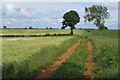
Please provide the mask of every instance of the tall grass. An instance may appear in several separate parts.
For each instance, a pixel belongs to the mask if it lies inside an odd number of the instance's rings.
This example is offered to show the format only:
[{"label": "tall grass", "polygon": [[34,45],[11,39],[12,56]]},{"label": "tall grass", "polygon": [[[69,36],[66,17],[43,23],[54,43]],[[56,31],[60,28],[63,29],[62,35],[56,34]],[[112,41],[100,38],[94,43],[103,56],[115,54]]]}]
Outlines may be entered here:
[{"label": "tall grass", "polygon": [[76,48],[72,55],[69,59],[66,59],[68,60],[62,63],[62,64],[53,75],[51,78],[51,79],[62,78],[67,78],[65,79],[72,78],[76,78],[74,79],[80,78],[84,78],[86,77],[82,74],[85,72],[84,68],[86,61],[87,63],[86,57],[87,59],[88,51],[86,50],[87,48],[87,40],[82,40],[80,44],[77,49]]},{"label": "tall grass", "polygon": [[104,34],[100,37],[95,33],[98,33],[98,31],[93,31],[93,34],[90,38],[90,40],[93,42],[94,46],[93,44],[94,48],[94,53],[96,65],[97,65],[95,70],[94,73],[95,71],[95,76],[98,78],[118,78],[118,39],[117,35],[118,36],[117,32],[113,31],[107,31],[102,33]]},{"label": "tall grass", "polygon": [[78,39],[78,37],[74,37],[76,38],[72,38],[68,40],[66,40],[62,43],[58,45],[49,45],[45,47],[42,47],[42,49],[34,54],[31,54],[27,59],[23,60],[12,61],[8,63],[4,63],[3,66],[3,77],[6,78],[4,77],[11,78],[9,77],[15,78],[28,77],[32,77],[36,75],[35,72],[36,71],[42,69],[46,67],[50,64],[52,64],[52,62],[57,58],[55,57],[59,56],[67,50],[67,48],[68,48],[75,43]]},{"label": "tall grass", "polygon": [[56,46],[61,44],[62,43],[66,40],[71,39],[69,38],[73,38],[74,37],[69,37],[65,36],[67,37],[38,37],[32,38],[34,37],[25,38],[27,37],[23,38],[2,38],[3,42],[2,40],[2,49],[3,63],[8,63],[14,61],[27,59],[30,55],[33,55],[40,51],[42,48],[43,47],[50,45],[56,45]]}]

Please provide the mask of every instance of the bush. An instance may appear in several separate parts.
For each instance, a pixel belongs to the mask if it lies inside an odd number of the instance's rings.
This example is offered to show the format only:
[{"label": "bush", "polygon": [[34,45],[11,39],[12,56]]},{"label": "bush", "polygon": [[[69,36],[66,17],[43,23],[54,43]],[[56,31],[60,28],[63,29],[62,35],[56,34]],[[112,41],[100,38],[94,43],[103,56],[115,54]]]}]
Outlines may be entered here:
[{"label": "bush", "polygon": [[50,34],[46,34],[43,36],[50,36]]},{"label": "bush", "polygon": [[90,32],[90,30],[88,29],[85,30],[88,32]]},{"label": "bush", "polygon": [[59,34],[53,33],[55,34],[51,34],[39,35],[0,35],[0,37],[37,37],[50,36],[70,36],[70,34]]},{"label": "bush", "polygon": [[33,29],[30,25],[29,29]]}]

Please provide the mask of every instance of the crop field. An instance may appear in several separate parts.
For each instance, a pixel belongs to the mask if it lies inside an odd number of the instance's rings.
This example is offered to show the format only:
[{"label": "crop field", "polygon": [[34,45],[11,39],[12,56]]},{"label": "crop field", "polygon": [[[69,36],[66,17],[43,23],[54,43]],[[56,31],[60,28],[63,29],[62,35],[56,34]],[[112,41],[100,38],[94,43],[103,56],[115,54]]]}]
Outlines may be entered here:
[{"label": "crop field", "polygon": [[[41,37],[39,38],[5,38],[1,39],[3,40],[3,47],[2,45],[3,53],[3,61],[4,63],[9,62],[11,62],[11,60],[14,61],[22,59],[24,60],[25,59],[22,57],[26,56],[25,58],[29,58],[27,57],[31,56],[40,51],[43,46],[46,47],[44,46],[48,47],[46,46],[50,45],[52,46],[53,45],[57,46],[61,44],[63,42],[68,39],[72,38],[74,37],[56,37],[58,38],[54,37],[44,37],[46,38]],[[19,45],[21,46],[18,46]]]},{"label": "crop field", "polygon": [[[60,29],[62,30],[58,29],[48,29],[50,30],[46,29],[6,29],[1,31],[3,32],[0,34],[1,35],[39,35],[52,34],[56,33],[57,34],[66,34],[70,33],[70,30],[68,30]],[[85,31],[73,30],[76,32],[73,34],[81,34]]]},{"label": "crop field", "polygon": [[[87,63],[94,62],[95,64],[93,71],[91,71],[90,75],[94,76],[94,78],[117,78],[118,76],[118,30],[103,30],[101,36],[99,34],[99,30],[83,30],[75,29],[74,31],[74,35],[72,36],[56,36],[36,37],[3,37],[2,40],[2,64],[3,62],[2,68],[2,72],[3,78],[26,78],[24,77],[30,78],[34,78],[43,74],[38,71],[48,72],[47,71],[50,65],[54,65],[56,60],[57,62],[62,61],[62,60],[65,56],[63,58],[59,58],[59,56],[63,55],[67,51],[68,53],[68,49],[80,39],[81,39],[80,44],[73,52],[71,56],[59,65],[58,69],[54,69],[56,66],[52,69],[56,70],[51,73],[52,75],[48,78],[52,79],[57,78],[89,78],[85,74],[86,71],[86,74],[89,67],[90,66],[86,66]],[[37,35],[52,34],[56,33],[57,34],[61,33],[62,34],[69,34],[70,30],[62,29],[63,30],[57,29],[3,29],[1,35],[34,35],[32,34]],[[88,42],[91,42],[93,50],[89,51],[88,48]],[[92,56],[92,60],[90,62],[88,59],[90,52]]]},{"label": "crop field", "polygon": [[[31,72],[39,67],[43,67],[42,68],[47,65],[51,63],[55,58],[55,57],[60,55],[60,54],[64,53],[64,52],[70,45],[76,41],[76,40],[71,43],[64,42],[70,40],[71,40],[75,38],[75,36],[66,36],[64,37],[21,37],[17,38],[19,37],[10,38],[6,37],[8,38],[2,38],[2,51],[3,61],[2,59],[3,63],[3,75],[5,74],[6,77],[10,77],[14,75],[17,75],[16,77],[20,77],[18,75],[23,76],[24,76],[29,72]],[[17,70],[23,71],[19,69],[26,69],[24,68],[28,69],[29,67],[29,70],[27,70],[21,74],[18,73],[21,73]],[[12,34],[11,30],[6,30],[9,31],[9,34]],[[34,30],[32,30],[28,31],[32,33],[33,33]],[[81,34],[84,32],[80,31],[79,34]],[[30,60],[32,61],[29,63],[28,63],[29,59]],[[26,67],[22,67],[24,66],[25,63],[26,65]],[[41,30],[35,30],[35,31],[39,31]],[[60,49],[61,47],[61,50],[58,50],[58,48]],[[19,34],[20,30],[19,31],[17,30]],[[48,31],[50,30],[46,31],[46,32],[50,32]],[[34,59],[34,62],[31,62],[33,61]],[[18,67],[22,66],[21,67],[21,68]],[[12,73],[12,74],[10,73],[11,71]],[[59,34],[59,29],[58,32]],[[68,31],[67,29],[66,31]],[[35,61],[36,59],[36,63]],[[3,31],[4,33],[4,30]],[[42,32],[42,29],[41,31]],[[63,32],[64,34],[64,31]],[[16,33],[17,35],[17,32]],[[58,54],[55,54],[56,53]],[[38,64],[39,63],[41,64]]]}]

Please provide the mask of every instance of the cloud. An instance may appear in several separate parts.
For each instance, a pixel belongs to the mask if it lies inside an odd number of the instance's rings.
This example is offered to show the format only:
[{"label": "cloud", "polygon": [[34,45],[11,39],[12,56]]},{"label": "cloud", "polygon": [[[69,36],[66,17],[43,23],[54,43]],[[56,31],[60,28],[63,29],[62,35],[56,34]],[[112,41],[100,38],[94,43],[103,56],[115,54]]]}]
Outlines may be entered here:
[{"label": "cloud", "polygon": [[62,16],[55,15],[51,18],[56,19],[60,19],[61,17]]},{"label": "cloud", "polygon": [[118,2],[120,0],[2,0],[2,2]]},{"label": "cloud", "polygon": [[15,4],[10,3],[6,3],[4,6],[7,14],[9,15],[12,14],[16,13],[15,6]]},{"label": "cloud", "polygon": [[62,22],[63,20],[63,18],[59,19],[57,19],[58,22]]},{"label": "cloud", "polygon": [[9,20],[13,21],[17,21],[16,20],[15,18],[9,18]]},{"label": "cloud", "polygon": [[60,24],[58,23],[50,23],[56,25],[56,24]]},{"label": "cloud", "polygon": [[19,12],[20,15],[24,16],[31,17],[35,16],[35,13],[31,11],[29,11],[24,7],[25,8],[21,8]]},{"label": "cloud", "polygon": [[6,16],[14,17],[18,17],[16,16],[21,17],[34,17],[36,14],[37,13],[30,10],[27,9],[27,8],[20,6],[15,5],[17,4],[11,3],[5,3],[3,7],[3,16],[4,16],[8,17]]},{"label": "cloud", "polygon": [[12,23],[10,22],[4,22],[4,24],[8,24],[7,25]]}]

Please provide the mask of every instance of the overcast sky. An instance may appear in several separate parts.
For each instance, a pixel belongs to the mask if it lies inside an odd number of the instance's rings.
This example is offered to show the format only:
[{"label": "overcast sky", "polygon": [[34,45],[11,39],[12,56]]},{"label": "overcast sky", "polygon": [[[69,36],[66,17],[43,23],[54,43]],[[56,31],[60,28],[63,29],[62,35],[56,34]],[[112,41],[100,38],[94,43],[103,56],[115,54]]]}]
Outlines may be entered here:
[{"label": "overcast sky", "polygon": [[109,17],[111,18],[104,20],[106,21],[105,25],[110,29],[118,29],[118,3],[116,2],[99,2],[95,3],[91,2],[3,2],[2,5],[2,20],[3,25],[4,25],[10,28],[14,28],[21,27],[23,28],[31,26],[37,28],[44,28],[48,27],[61,28],[62,24],[61,25],[62,19],[62,17],[65,12],[72,10],[74,10],[78,12],[81,19],[80,18],[80,23],[79,23],[75,26],[78,28],[97,28],[91,23],[84,23],[84,19],[83,17],[85,14],[84,8],[92,6],[94,4],[105,6],[107,7],[111,16]]}]

